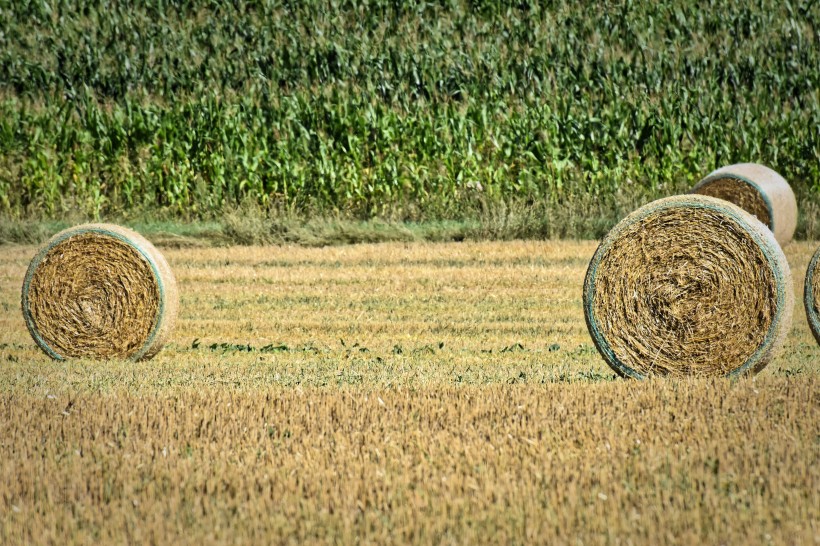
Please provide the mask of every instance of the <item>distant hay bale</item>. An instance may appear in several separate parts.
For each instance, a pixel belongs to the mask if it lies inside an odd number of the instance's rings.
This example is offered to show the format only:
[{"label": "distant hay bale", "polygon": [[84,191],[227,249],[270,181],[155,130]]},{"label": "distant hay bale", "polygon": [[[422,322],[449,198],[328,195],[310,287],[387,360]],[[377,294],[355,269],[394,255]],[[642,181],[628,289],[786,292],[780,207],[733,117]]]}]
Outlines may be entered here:
[{"label": "distant hay bale", "polygon": [[796,198],[788,182],[774,170],[762,165],[751,163],[742,163],[728,166],[715,170],[695,185],[690,192],[715,197],[734,203],[755,216],[771,230],[780,244],[784,245],[791,241],[796,228],[798,212]]},{"label": "distant hay bale", "polygon": [[820,343],[820,246],[810,262],[807,272],[804,291],[804,301],[809,325],[818,343]]},{"label": "distant hay bale", "polygon": [[177,316],[178,296],[175,279],[166,260],[152,244],[136,232],[111,224],[86,224],[67,229],[57,234],[46,243],[30,263],[22,288],[22,310],[29,330],[36,343],[54,359],[81,358],[138,360],[151,358],[160,350],[169,337]]},{"label": "distant hay bale", "polygon": [[783,253],[770,230],[751,215],[729,202],[706,196],[684,195],[658,200],[636,210],[612,229],[599,246],[589,266],[585,279],[583,299],[586,322],[594,343],[608,364],[621,375],[640,379],[652,374],[678,376],[719,376],[757,373],[772,359],[782,344],[790,327],[794,302],[790,269]]}]

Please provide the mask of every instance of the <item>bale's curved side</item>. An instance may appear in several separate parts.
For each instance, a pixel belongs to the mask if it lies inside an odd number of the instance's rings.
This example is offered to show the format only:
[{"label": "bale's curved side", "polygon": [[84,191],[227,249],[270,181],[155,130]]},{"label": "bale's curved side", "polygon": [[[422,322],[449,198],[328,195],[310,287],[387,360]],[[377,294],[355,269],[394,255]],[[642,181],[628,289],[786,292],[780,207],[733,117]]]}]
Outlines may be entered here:
[{"label": "bale's curved side", "polygon": [[816,340],[820,345],[820,246],[815,253],[808,267],[805,281],[804,294],[804,303],[810,328]]},{"label": "bale's curved side", "polygon": [[160,251],[149,241],[135,232],[127,230],[141,239],[140,247],[150,258],[161,280],[164,292],[163,308],[154,338],[143,354],[133,359],[140,360],[150,359],[160,351],[169,340],[176,322],[179,310],[179,296],[177,283],[169,264]]},{"label": "bale's curved side", "polygon": [[643,378],[650,374],[672,375],[735,375],[758,372],[772,359],[784,342],[791,323],[794,299],[788,262],[770,230],[750,214],[728,202],[707,196],[685,195],[658,200],[638,209],[623,220],[603,239],[591,261],[585,277],[583,299],[586,323],[593,341],[606,362],[621,376]]},{"label": "bale's curved side", "polygon": [[67,229],[53,236],[38,252],[30,264],[23,284],[21,300],[23,314],[28,328],[36,343],[53,358],[121,358],[135,360],[151,358],[161,349],[168,339],[175,323],[178,309],[178,293],[175,279],[167,262],[159,251],[141,235],[124,227],[108,224],[85,224]]},{"label": "bale's curved side", "polygon": [[694,186],[690,193],[712,196],[732,202],[754,215],[772,231],[779,244],[784,245],[791,241],[797,226],[798,211],[796,197],[788,182],[777,172],[763,165],[751,163],[742,163],[723,167],[712,172]]}]

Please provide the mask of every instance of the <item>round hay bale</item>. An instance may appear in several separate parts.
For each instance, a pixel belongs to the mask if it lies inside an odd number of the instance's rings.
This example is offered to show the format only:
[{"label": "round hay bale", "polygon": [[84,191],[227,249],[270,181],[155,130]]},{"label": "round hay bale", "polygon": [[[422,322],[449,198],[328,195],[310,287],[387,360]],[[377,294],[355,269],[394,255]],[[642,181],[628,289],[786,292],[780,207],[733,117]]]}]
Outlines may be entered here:
[{"label": "round hay bale", "polygon": [[152,244],[136,232],[119,226],[107,224],[86,224],[67,229],[55,235],[40,249],[30,264],[22,287],[22,310],[28,328],[36,343],[52,358],[60,360],[68,358],[123,359],[137,360],[151,358],[160,350],[169,337],[176,319],[178,304],[176,281],[166,260]]},{"label": "round hay bale", "polygon": [[684,195],[662,199],[641,207],[617,224],[602,241],[592,259],[585,278],[583,300],[586,322],[594,343],[607,363],[620,375],[637,378],[653,375],[690,376],[730,376],[759,371],[770,361],[782,344],[790,327],[794,302],[791,274],[786,258],[770,230],[751,215],[729,202],[706,196]]},{"label": "round hay bale", "polygon": [[743,163],[723,167],[712,172],[693,187],[691,193],[712,196],[734,203],[755,216],[771,230],[780,244],[784,245],[791,241],[797,225],[798,210],[795,196],[788,182],[775,171],[763,165],[751,163]]},{"label": "round hay bale", "polygon": [[805,279],[804,298],[805,307],[810,328],[819,344],[820,344],[820,264],[820,246],[810,262]]}]

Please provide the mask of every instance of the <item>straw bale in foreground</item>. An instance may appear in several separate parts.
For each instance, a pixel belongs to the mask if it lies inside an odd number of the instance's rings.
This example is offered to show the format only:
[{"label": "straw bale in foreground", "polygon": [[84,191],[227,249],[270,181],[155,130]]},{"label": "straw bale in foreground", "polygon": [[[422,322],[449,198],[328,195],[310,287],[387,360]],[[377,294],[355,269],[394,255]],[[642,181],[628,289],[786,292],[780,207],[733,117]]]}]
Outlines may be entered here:
[{"label": "straw bale in foreground", "polygon": [[176,318],[178,297],[175,279],[165,259],[153,245],[134,231],[111,224],[86,224],[67,229],[55,235],[42,247],[29,265],[22,291],[22,309],[29,330],[36,343],[53,358],[145,359],[154,356],[168,339]]},{"label": "straw bale in foreground", "polygon": [[686,195],[658,200],[638,209],[616,225],[599,246],[588,268],[583,296],[586,321],[593,341],[608,364],[621,375],[639,378],[652,374],[683,376],[725,376],[759,371],[771,360],[784,340],[790,326],[794,300],[790,270],[784,254],[769,230],[751,215],[731,203],[711,197]]}]

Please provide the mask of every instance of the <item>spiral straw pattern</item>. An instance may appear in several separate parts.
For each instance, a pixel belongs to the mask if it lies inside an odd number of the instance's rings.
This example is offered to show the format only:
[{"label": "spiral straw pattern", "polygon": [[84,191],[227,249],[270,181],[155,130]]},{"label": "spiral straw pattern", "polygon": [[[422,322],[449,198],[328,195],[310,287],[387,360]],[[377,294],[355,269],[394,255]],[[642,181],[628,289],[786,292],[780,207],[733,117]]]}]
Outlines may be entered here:
[{"label": "spiral straw pattern", "polygon": [[108,224],[85,224],[62,231],[49,240],[33,259],[26,274],[22,292],[22,309],[29,330],[36,343],[53,358],[144,359],[154,356],[166,342],[176,318],[178,298],[175,279],[165,259],[153,245],[137,233],[122,227]]},{"label": "spiral straw pattern", "polygon": [[621,221],[603,240],[590,263],[584,285],[584,307],[588,328],[595,344],[607,363],[621,375],[638,378],[650,375],[697,376],[724,376],[759,371],[771,360],[784,340],[790,326],[794,300],[789,267],[783,252],[766,226],[735,205],[712,197],[687,195],[662,199],[642,207]]}]

